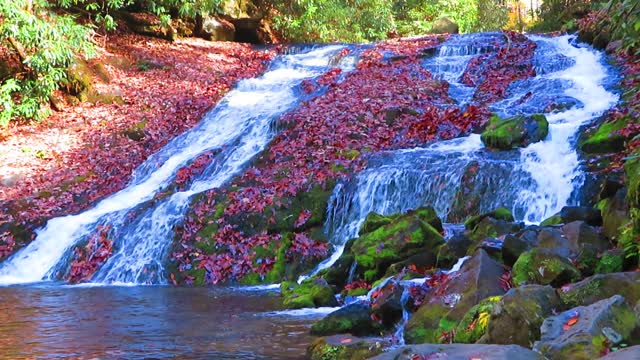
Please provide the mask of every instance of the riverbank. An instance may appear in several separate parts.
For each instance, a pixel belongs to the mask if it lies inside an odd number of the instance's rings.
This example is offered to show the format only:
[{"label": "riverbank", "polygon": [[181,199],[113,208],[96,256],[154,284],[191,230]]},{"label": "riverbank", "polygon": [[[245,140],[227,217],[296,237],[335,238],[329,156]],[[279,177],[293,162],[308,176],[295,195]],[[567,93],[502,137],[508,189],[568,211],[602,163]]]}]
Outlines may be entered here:
[{"label": "riverbank", "polygon": [[173,42],[126,33],[119,33],[109,37],[97,57],[89,63],[87,74],[94,89],[85,102],[67,105],[60,111],[54,111],[50,117],[37,124],[23,124],[11,123],[0,135],[0,238],[6,248],[0,251],[0,257],[9,252],[9,241],[4,231],[10,230],[8,224],[24,226],[28,231],[41,226],[46,219],[73,213],[86,209],[100,199],[123,188],[131,178],[133,169],[173,138],[194,126],[206,111],[218,101],[239,79],[254,77],[263,71],[273,55],[271,51],[259,50],[247,44],[224,42],[210,42],[196,38],[180,39]]}]

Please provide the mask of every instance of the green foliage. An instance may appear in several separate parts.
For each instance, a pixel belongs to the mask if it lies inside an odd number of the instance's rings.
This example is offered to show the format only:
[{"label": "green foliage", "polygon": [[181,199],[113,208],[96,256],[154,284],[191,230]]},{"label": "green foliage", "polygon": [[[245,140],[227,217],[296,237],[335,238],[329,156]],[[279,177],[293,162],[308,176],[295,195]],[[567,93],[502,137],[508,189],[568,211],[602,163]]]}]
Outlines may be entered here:
[{"label": "green foliage", "polygon": [[338,41],[357,42],[384,39],[388,32],[395,28],[391,5],[391,2],[383,0],[288,0],[290,1],[274,2],[273,6],[275,10],[274,27],[289,39],[311,42],[315,41],[326,42]]},{"label": "green foliage", "polygon": [[545,0],[540,6],[537,12],[537,16],[540,21],[531,28],[534,31],[546,32],[559,30],[573,19],[577,15],[585,12],[590,9],[592,0]]},{"label": "green foliage", "polygon": [[610,0],[607,5],[608,19],[611,23],[611,34],[613,39],[619,39],[623,41],[623,45],[625,49],[634,51],[640,55],[640,3],[636,0]]},{"label": "green foliage", "polygon": [[0,40],[3,46],[13,51],[22,61],[22,72],[3,79],[0,85],[0,126],[6,126],[11,119],[18,117],[29,119],[39,119],[47,114],[41,105],[47,102],[52,92],[68,79],[66,69],[72,64],[77,55],[89,56],[93,54],[93,47],[90,41],[91,29],[76,23],[72,16],[59,16],[52,12],[47,1],[34,1],[32,9],[28,9],[24,3],[11,0],[0,0]]}]

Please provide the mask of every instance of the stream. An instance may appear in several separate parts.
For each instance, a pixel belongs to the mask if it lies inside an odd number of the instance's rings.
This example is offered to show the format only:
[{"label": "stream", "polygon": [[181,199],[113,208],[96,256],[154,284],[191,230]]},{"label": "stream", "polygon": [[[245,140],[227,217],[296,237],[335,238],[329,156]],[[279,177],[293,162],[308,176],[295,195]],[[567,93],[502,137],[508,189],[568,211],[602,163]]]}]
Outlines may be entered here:
[{"label": "stream", "polygon": [[[163,264],[173,237],[173,227],[183,219],[191,197],[207,190],[222,186],[244,169],[248,161],[265,148],[278,131],[272,125],[279,116],[321,92],[306,94],[299,89],[302,80],[315,78],[330,69],[343,44],[305,49],[278,57],[262,77],[242,81],[195,128],[176,138],[137,169],[129,186],[82,213],[53,219],[37,232],[36,240],[0,264],[0,339],[0,358],[90,358],[124,359],[149,358],[276,359],[301,358],[312,338],[308,332],[311,323],[332,309],[284,311],[278,293],[267,288],[180,288],[165,286],[167,279]],[[472,165],[480,169],[470,188],[481,195],[477,211],[487,211],[502,205],[512,210],[516,220],[535,225],[569,204],[579,204],[578,192],[585,181],[575,147],[577,131],[610,108],[619,98],[607,88],[615,73],[604,62],[602,54],[577,43],[572,35],[553,38],[531,36],[538,46],[534,60],[537,76],[511,85],[506,99],[492,105],[491,110],[504,117],[520,113],[541,113],[551,99],[568,107],[547,115],[550,133],[546,140],[521,149],[498,154],[486,151],[477,134],[420,148],[383,152],[371,160],[368,167],[348,182],[338,183],[330,200],[325,228],[334,247],[333,254],[300,280],[332,265],[339,257],[346,241],[354,237],[369,211],[388,214],[432,204],[441,218],[456,223],[452,212],[465,170]],[[450,95],[460,104],[470,101],[474,90],[458,81],[470,59],[492,49],[486,46],[492,34],[474,34],[454,37],[439,48],[438,55],[424,60],[423,66],[450,83]],[[101,225],[113,228],[117,251],[86,285],[69,286],[59,282],[74,246],[84,240]],[[216,150],[215,161],[188,188],[154,202],[154,197],[167,189],[179,169],[206,151]],[[354,69],[355,60],[350,56],[338,62],[344,73]],[[522,102],[518,101],[528,92],[534,94]]]}]

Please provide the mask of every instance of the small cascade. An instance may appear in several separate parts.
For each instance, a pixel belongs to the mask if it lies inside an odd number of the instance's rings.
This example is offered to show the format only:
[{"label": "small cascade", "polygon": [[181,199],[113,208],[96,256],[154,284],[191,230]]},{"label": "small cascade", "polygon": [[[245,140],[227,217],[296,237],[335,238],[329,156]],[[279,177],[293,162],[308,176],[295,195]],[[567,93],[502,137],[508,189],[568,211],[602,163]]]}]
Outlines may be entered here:
[{"label": "small cascade", "polygon": [[[573,195],[582,184],[583,177],[574,143],[579,128],[598,117],[617,102],[619,98],[601,85],[608,74],[601,54],[587,47],[574,45],[575,37],[568,35],[554,38],[531,36],[538,46],[533,60],[540,72],[536,77],[518,82],[509,88],[506,99],[492,105],[491,110],[504,117],[520,114],[545,113],[546,106],[553,102],[566,105],[565,110],[546,113],[549,124],[548,138],[522,149],[506,152],[486,152],[478,134],[462,138],[436,143],[428,147],[384,152],[371,159],[367,168],[348,183],[342,184],[335,190],[329,207],[327,227],[335,250],[331,257],[318,265],[311,275],[332,265],[341,255],[346,241],[355,237],[367,214],[373,211],[385,215],[429,205],[434,207],[441,218],[449,222],[458,223],[470,214],[460,208],[472,200],[475,206],[472,212],[479,213],[505,207],[511,209],[517,221],[537,223],[559,212],[562,207],[577,203]],[[476,34],[468,36],[456,37],[441,46],[439,55],[425,61],[425,66],[438,76],[451,82],[450,95],[460,103],[468,101],[473,93],[458,81],[472,55],[492,50]]]},{"label": "small cascade", "polygon": [[[292,54],[278,57],[263,76],[242,81],[209,112],[197,126],[173,140],[136,169],[130,185],[100,202],[93,208],[79,214],[51,219],[44,228],[37,230],[37,237],[26,247],[0,265],[0,284],[25,283],[56,279],[66,271],[73,246],[84,240],[100,226],[109,225],[116,251],[94,277],[94,281],[102,283],[164,283],[165,279],[163,264],[173,237],[173,226],[182,219],[192,196],[203,191],[218,187],[240,172],[248,161],[265,147],[275,134],[272,124],[281,114],[292,109],[300,102],[318,94],[306,94],[298,86],[305,79],[312,79],[324,73],[333,66],[334,58],[345,46],[333,45],[297,51]],[[215,159],[188,188],[182,191],[171,190],[170,186],[180,168],[207,151],[216,151]],[[349,57],[339,62],[344,70],[351,70],[355,62]],[[156,195],[165,191],[175,191],[169,197],[154,199]]]}]

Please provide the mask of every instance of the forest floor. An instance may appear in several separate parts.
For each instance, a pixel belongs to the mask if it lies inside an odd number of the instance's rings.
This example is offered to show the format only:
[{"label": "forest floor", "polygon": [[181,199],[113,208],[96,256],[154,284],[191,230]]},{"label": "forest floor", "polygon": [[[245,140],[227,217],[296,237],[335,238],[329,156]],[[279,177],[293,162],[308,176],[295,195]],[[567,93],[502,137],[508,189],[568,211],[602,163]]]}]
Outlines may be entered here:
[{"label": "forest floor", "polygon": [[37,223],[44,219],[63,214],[73,213],[88,207],[98,200],[124,187],[130,179],[133,169],[170,140],[195,125],[207,110],[215,104],[239,79],[254,77],[263,71],[274,53],[270,51],[258,50],[247,44],[224,42],[213,42],[192,38],[171,42],[125,33],[110,35],[105,47],[99,48],[99,55],[89,62],[94,89],[89,96],[89,101],[66,106],[39,123],[23,124],[12,123],[8,128],[0,130],[0,222]]}]

